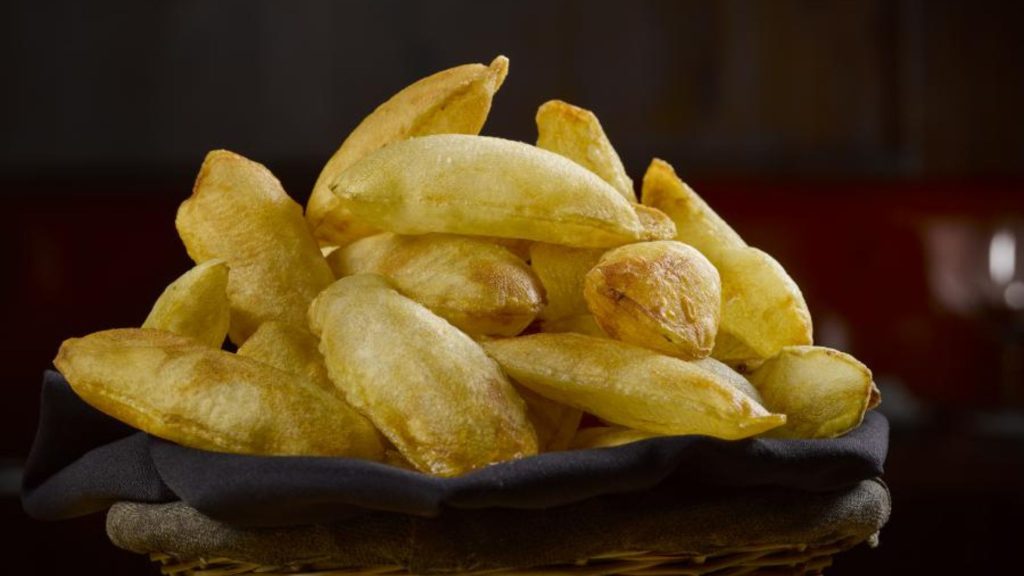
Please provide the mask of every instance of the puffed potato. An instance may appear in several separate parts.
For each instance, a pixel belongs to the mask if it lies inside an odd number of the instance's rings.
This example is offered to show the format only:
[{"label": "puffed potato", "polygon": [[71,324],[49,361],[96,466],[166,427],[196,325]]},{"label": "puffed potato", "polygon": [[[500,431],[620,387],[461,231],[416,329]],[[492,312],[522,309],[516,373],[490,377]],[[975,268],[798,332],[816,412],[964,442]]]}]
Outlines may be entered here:
[{"label": "puffed potato", "polygon": [[644,233],[637,214],[614,188],[586,169],[562,156],[519,142],[490,137],[447,134],[415,138],[392,144],[357,162],[329,183],[330,188],[355,217],[388,231],[406,235],[436,232],[516,238],[583,247],[610,247],[637,241]]},{"label": "puffed potato", "polygon": [[775,355],[786,346],[809,345],[813,342],[812,320],[805,301],[799,288],[778,262],[767,254],[752,246],[717,251],[715,264],[721,276],[722,294],[721,317],[717,339],[712,355],[723,362],[744,369],[755,367],[762,361]]},{"label": "puffed potato", "polygon": [[167,331],[192,338],[199,342],[218,348],[222,346],[227,335],[230,319],[230,308],[227,295],[228,267],[222,259],[211,259],[198,264],[167,286],[152,308],[141,327]]},{"label": "puffed potato", "polygon": [[677,176],[672,166],[665,161],[655,158],[650,164],[642,182],[641,204],[657,209],[667,215],[674,221],[676,228],[676,239],[694,247],[706,255],[715,264],[715,253],[719,250],[747,246],[741,237],[720,217],[684,182]]},{"label": "puffed potato", "polygon": [[727,439],[737,439],[752,436],[782,425],[786,419],[785,415],[771,413],[713,373],[691,363],[622,342],[570,333],[542,334],[481,342],[484,348],[516,382],[547,398],[581,409],[611,423],[658,434],[701,434]]},{"label": "puffed potato", "polygon": [[190,257],[197,263],[214,258],[224,259],[229,267],[227,291],[231,309],[229,336],[239,346],[265,321],[278,320],[298,326],[306,326],[306,311],[312,299],[333,281],[333,275],[316,244],[302,215],[301,207],[288,196],[277,179],[264,166],[228,151],[218,150],[208,154],[200,170],[191,196],[182,203],[177,213],[176,227]]},{"label": "puffed potato", "polygon": [[568,316],[590,314],[583,296],[584,278],[604,253],[604,249],[577,248],[545,243],[533,243],[530,249],[530,266],[543,285],[546,296],[546,304],[539,314],[539,318],[546,321],[559,319]]},{"label": "puffed potato", "polygon": [[871,370],[850,355],[830,348],[812,346],[794,346],[784,348],[775,356],[766,361],[750,375],[750,381],[760,392],[766,408],[786,414],[787,420],[785,425],[769,432],[769,436],[784,438],[830,438],[840,436],[860,425],[866,412],[873,404],[877,405],[878,392],[873,382]]},{"label": "puffed potato", "polygon": [[688,360],[706,357],[712,352],[718,328],[722,295],[721,281],[717,270],[701,253],[692,247],[677,241],[657,241],[632,244],[608,251],[585,276],[584,298],[598,325],[611,337]]},{"label": "puffed potato", "polygon": [[627,175],[621,160],[611,144],[596,116],[590,111],[559,100],[551,100],[539,106],[535,119],[538,131],[537,146],[564,156],[586,168],[600,177],[614,188],[626,199],[632,202],[637,201],[632,181]]},{"label": "puffed potato", "polygon": [[545,452],[567,450],[576,433],[582,418],[582,411],[539,395],[526,388],[520,386],[515,388],[525,402],[527,409],[527,415],[537,435],[539,452]]},{"label": "puffed potato", "polygon": [[189,338],[159,330],[118,328],[64,341],[54,362],[76,393],[91,406],[140,430],[183,445],[206,450],[243,454],[276,455],[341,456],[378,460],[384,455],[380,436],[368,422],[338,398],[300,377],[254,360],[211,347]]},{"label": "puffed potato", "polygon": [[471,336],[512,336],[519,333],[532,322],[544,304],[544,290],[540,282],[525,262],[503,247],[481,238],[435,234],[416,236],[402,236],[385,233],[360,240],[334,253],[328,258],[338,276],[370,273],[387,277],[398,291],[423,305]]},{"label": "puffed potato", "polygon": [[446,133],[478,134],[486,121],[493,97],[504,81],[508,70],[508,59],[499,55],[490,65],[468,64],[441,71],[418,81],[400,91],[366,117],[346,139],[323,168],[307,204],[306,217],[316,237],[321,243],[341,246],[378,232],[373,226],[357,219],[339,202],[327,186],[344,170],[367,155],[391,143],[418,136]]},{"label": "puffed potato", "polygon": [[326,391],[341,396],[329,378],[323,358],[319,350],[319,341],[307,329],[276,321],[270,321],[262,324],[245,342],[237,351],[238,355],[248,357],[286,372],[302,376]]},{"label": "puffed potato", "polygon": [[343,393],[348,402],[362,412],[418,470],[442,476],[461,474],[493,463],[537,454],[537,437],[526,415],[526,407],[504,374],[475,341],[421,305],[395,291],[384,277],[364,274],[341,278],[316,298],[310,309],[310,327],[319,340],[330,378]]},{"label": "puffed potato", "polygon": [[653,438],[661,435],[619,426],[599,426],[579,430],[570,443],[570,449],[587,449],[619,446],[642,440]]}]

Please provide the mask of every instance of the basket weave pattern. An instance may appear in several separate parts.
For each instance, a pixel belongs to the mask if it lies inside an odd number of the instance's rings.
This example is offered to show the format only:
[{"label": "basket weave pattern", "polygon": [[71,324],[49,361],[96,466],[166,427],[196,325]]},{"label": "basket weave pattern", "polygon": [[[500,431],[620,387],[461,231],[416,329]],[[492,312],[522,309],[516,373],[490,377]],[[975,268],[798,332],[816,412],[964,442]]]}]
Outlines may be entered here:
[{"label": "basket weave pattern", "polygon": [[[633,576],[717,576],[764,575],[816,575],[832,564],[832,556],[865,541],[859,538],[847,538],[823,544],[766,546],[729,549],[707,554],[684,553],[626,552],[604,554],[575,564],[514,569],[496,569],[462,572],[463,576],[506,573],[521,576],[548,576],[552,575],[599,576],[618,574]],[[268,566],[220,558],[180,561],[168,554],[154,553],[149,557],[160,564],[161,573],[170,576],[226,576],[256,574],[264,576],[385,576],[411,574],[402,566],[345,567],[327,562],[308,562],[298,565]],[[872,537],[867,540],[871,546],[877,541]]]}]

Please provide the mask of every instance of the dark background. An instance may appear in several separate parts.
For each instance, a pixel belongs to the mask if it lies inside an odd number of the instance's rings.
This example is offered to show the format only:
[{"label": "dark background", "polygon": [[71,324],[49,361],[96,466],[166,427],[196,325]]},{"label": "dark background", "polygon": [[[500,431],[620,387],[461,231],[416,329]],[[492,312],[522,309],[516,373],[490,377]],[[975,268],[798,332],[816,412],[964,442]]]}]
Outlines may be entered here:
[{"label": "dark background", "polygon": [[532,142],[534,110],[543,101],[556,97],[595,110],[636,182],[653,155],[668,160],[748,241],[777,256],[801,286],[815,317],[818,342],[847,349],[873,368],[894,427],[887,478],[894,495],[894,516],[875,551],[862,548],[840,557],[832,573],[973,573],[1013,558],[1024,502],[1024,75],[1022,70],[1024,6],[1018,2],[894,0],[833,1],[434,2],[74,2],[7,2],[0,10],[0,201],[3,205],[0,247],[6,278],[0,285],[0,359],[6,368],[0,405],[0,519],[20,573],[52,574],[78,567],[105,573],[147,573],[146,560],[114,550],[104,539],[101,516],[48,525],[25,519],[16,498],[18,475],[35,430],[39,379],[62,339],[105,328],[140,324],[161,289],[190,265],[173,227],[174,209],[188,194],[201,159],[208,149],[226,147],[268,165],[297,200],[304,202],[323,163],[362,117],[404,85],[442,68],[507,55],[512,65],[484,132]]}]

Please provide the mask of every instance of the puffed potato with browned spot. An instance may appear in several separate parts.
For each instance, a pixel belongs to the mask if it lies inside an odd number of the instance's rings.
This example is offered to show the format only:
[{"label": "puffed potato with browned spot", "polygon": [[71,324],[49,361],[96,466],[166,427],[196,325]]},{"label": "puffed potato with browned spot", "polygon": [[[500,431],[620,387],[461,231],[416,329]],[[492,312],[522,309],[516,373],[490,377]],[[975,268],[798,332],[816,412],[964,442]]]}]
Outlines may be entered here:
[{"label": "puffed potato with browned spot", "polygon": [[221,259],[211,259],[196,265],[169,285],[157,300],[141,327],[162,330],[189,337],[215,348],[221,348],[227,335],[230,321],[230,306],[227,295],[228,275],[228,265]]},{"label": "puffed potato with browned spot", "polygon": [[674,240],[631,244],[607,252],[585,276],[584,295],[588,307],[600,327],[613,338],[642,346],[687,360],[702,358],[711,354],[717,332],[721,305],[721,282],[717,270],[698,250]]},{"label": "puffed potato with browned spot", "polygon": [[306,217],[317,239],[323,244],[343,246],[353,241],[380,232],[375,227],[358,219],[339,202],[327,186],[344,170],[367,155],[391,143],[418,136],[447,133],[478,134],[486,121],[494,95],[503,83],[508,71],[508,58],[499,55],[487,66],[480,64],[467,64],[441,71],[409,85],[382,104],[361,122],[346,139],[323,168],[307,204]]},{"label": "puffed potato with browned spot", "polygon": [[482,238],[435,234],[416,236],[403,236],[385,233],[360,240],[331,254],[328,258],[338,276],[370,273],[387,277],[400,292],[418,302],[471,336],[512,336],[518,334],[532,322],[544,304],[544,290],[541,283],[524,261],[505,248]]}]

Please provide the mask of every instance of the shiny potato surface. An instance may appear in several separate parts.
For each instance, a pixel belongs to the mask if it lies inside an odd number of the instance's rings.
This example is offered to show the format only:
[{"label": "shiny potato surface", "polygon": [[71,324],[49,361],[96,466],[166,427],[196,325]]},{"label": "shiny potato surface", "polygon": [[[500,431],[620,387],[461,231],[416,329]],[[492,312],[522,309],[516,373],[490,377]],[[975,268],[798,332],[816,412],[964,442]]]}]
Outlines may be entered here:
[{"label": "shiny potato surface", "polygon": [[228,265],[221,259],[211,259],[198,264],[166,287],[153,307],[141,327],[167,331],[192,338],[211,347],[220,348],[223,344],[228,332],[230,320],[230,306],[227,295],[228,275]]},{"label": "shiny potato surface", "polygon": [[381,276],[364,274],[342,278],[317,297],[310,309],[310,329],[319,336],[329,375],[351,405],[366,415],[418,470],[445,477],[461,474],[493,463],[537,454],[537,437],[526,415],[525,405],[499,367],[492,361],[475,341],[420,304],[400,294]]},{"label": "shiny potato surface", "polygon": [[380,436],[372,426],[341,400],[304,379],[255,360],[210,347],[195,340],[155,329],[114,329],[64,341],[54,363],[80,397],[95,408],[138,429],[182,445],[211,451],[264,455],[344,456],[377,460],[384,455]]},{"label": "shiny potato surface", "polygon": [[588,307],[600,327],[613,338],[642,346],[687,360],[702,358],[711,354],[718,328],[722,295],[721,280],[715,267],[696,249],[677,241],[657,241],[632,244],[606,252],[585,277],[584,296]]},{"label": "shiny potato surface", "polygon": [[332,254],[328,259],[339,276],[368,273],[386,276],[400,292],[418,302],[471,336],[514,336],[531,323],[544,304],[544,290],[540,281],[524,261],[501,246],[482,238],[435,234],[416,236],[403,236],[384,233],[360,240]]},{"label": "shiny potato surface", "polygon": [[333,275],[316,244],[302,215],[301,207],[286,194],[279,181],[264,166],[228,151],[218,150],[208,154],[200,170],[191,196],[180,205],[175,225],[189,254],[196,263],[215,258],[223,259],[229,266],[227,291],[231,309],[230,339],[238,346],[264,321],[277,320],[304,327],[306,323],[306,311],[313,297],[333,281]]},{"label": "shiny potato surface", "polygon": [[329,183],[331,190],[356,217],[385,230],[401,234],[445,233],[516,238],[583,247],[609,247],[637,241],[644,231],[630,203],[596,175],[562,156],[519,142],[490,137],[446,134],[415,138],[392,144],[357,162]]},{"label": "shiny potato surface", "polygon": [[371,225],[358,219],[341,204],[327,186],[344,170],[367,155],[389,144],[417,136],[448,133],[478,134],[487,119],[493,97],[504,81],[508,70],[508,59],[499,55],[488,67],[482,64],[467,64],[444,70],[415,82],[394,95],[365,118],[346,139],[322,169],[307,205],[306,216],[317,239],[324,244],[343,246],[353,241],[380,232]]},{"label": "shiny potato surface", "polygon": [[786,416],[771,413],[713,373],[691,363],[622,342],[570,333],[540,334],[481,342],[484,348],[516,382],[541,395],[593,414],[610,423],[658,434],[701,434],[728,439],[737,439],[755,435],[784,424]]}]

